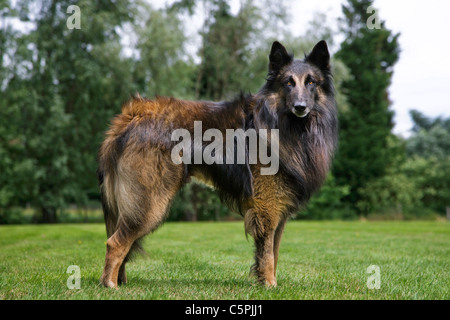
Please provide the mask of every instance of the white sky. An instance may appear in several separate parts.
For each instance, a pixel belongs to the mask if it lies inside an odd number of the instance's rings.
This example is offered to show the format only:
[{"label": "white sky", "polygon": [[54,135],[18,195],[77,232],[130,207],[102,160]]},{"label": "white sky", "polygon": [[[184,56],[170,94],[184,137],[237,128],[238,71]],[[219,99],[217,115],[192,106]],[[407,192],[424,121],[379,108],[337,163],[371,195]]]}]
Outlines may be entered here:
[{"label": "white sky", "polygon": [[[450,116],[450,61],[448,57],[450,53],[449,33],[447,29],[450,22],[450,0],[429,0],[425,2],[417,0],[374,0],[374,6],[378,9],[379,17],[386,22],[386,27],[396,33],[401,32],[399,40],[402,51],[398,62],[395,66],[392,84],[389,90],[392,103],[391,109],[395,111],[395,123],[394,132],[408,137],[412,124],[408,110],[415,109],[419,110],[428,116]],[[304,0],[292,0],[292,6],[291,15],[299,18],[291,20],[293,35],[301,35],[316,12],[327,12],[328,22],[335,26],[335,19],[341,15],[341,4],[347,1],[341,0],[322,0],[318,1]],[[157,7],[172,0],[149,0]],[[239,0],[233,0],[232,10],[236,11],[239,6]]]},{"label": "white sky", "polygon": [[450,21],[450,1],[443,0],[409,1],[375,0],[375,4],[379,7],[381,18],[385,20],[388,28],[401,33],[399,40],[402,51],[400,58],[394,69],[393,81],[390,90],[390,97],[393,102],[392,107],[396,114],[395,119],[396,123],[395,132],[405,135],[411,127],[411,122],[408,111],[412,109],[417,109],[429,116],[450,116],[450,63],[449,56],[450,48],[448,28]]}]

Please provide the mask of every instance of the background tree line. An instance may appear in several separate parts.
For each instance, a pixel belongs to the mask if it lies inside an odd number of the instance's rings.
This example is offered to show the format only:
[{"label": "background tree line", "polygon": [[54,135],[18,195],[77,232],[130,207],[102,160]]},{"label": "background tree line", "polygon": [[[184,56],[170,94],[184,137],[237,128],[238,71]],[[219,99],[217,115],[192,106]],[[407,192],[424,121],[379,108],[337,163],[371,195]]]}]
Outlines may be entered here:
[{"label": "background tree line", "polygon": [[[157,10],[145,1],[106,1],[0,0],[0,223],[32,221],[37,222],[54,222],[61,221],[70,204],[80,208],[98,207],[99,196],[95,172],[97,151],[110,119],[120,111],[120,107],[135,91],[144,96],[165,95],[188,99],[226,99],[241,91],[255,93],[263,83],[267,70],[267,57],[272,41],[278,39],[299,57],[321,39],[327,40],[334,54],[333,63],[339,104],[340,144],[331,173],[324,187],[313,199],[306,210],[296,216],[305,219],[355,218],[359,216],[378,215],[382,217],[423,217],[445,212],[445,207],[450,205],[450,119],[431,119],[415,110],[410,113],[415,126],[411,136],[406,139],[392,134],[393,118],[388,92],[394,66],[400,57],[399,36],[386,28],[383,21],[380,29],[368,29],[366,8],[372,4],[372,0],[349,0],[342,7],[340,30],[330,30],[325,15],[318,13],[312,20],[302,36],[293,38],[286,26],[290,18],[288,1],[281,4],[266,0],[243,0],[237,13],[233,13],[228,0],[179,0]],[[225,219],[233,216],[220,202],[216,194],[204,186],[193,183],[182,189],[174,202],[168,219],[183,220]],[[81,29],[67,29],[68,5],[79,5],[81,12]],[[186,25],[200,17],[201,21],[197,50],[188,48],[193,40]],[[32,215],[25,216],[23,207],[31,207]],[[22,21],[23,28],[14,27],[13,21]],[[334,41],[339,34],[345,39],[340,43]]]}]

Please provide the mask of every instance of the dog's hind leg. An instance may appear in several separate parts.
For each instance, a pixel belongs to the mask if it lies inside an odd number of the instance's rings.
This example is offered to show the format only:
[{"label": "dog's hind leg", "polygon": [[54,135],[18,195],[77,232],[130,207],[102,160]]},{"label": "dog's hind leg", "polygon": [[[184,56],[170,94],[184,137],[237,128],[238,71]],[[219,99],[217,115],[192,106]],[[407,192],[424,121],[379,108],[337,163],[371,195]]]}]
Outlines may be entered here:
[{"label": "dog's hind leg", "polygon": [[127,284],[127,279],[125,269],[126,262],[127,262],[132,251],[131,249],[135,242],[138,241],[138,235],[144,235],[150,232],[144,227],[134,230],[134,232],[124,237],[122,235],[125,229],[121,224],[116,233],[107,240],[107,250],[105,260],[105,267],[101,279],[101,283],[106,287],[117,288],[118,284]]},{"label": "dog's hind leg", "polygon": [[144,251],[141,245],[141,242],[142,238],[134,241],[127,255],[123,261],[120,267],[118,277],[118,284],[120,285],[127,284],[127,280],[126,271],[125,267],[127,262],[131,260],[133,254],[137,251],[143,252]]},{"label": "dog's hind leg", "polygon": [[106,287],[117,288],[118,274],[123,261],[128,253],[130,249],[133,242],[129,240],[124,239],[120,239],[117,232],[107,240],[107,251],[105,259],[105,264],[102,276],[100,282]]},{"label": "dog's hind leg", "polygon": [[158,149],[152,149],[144,154],[134,153],[125,156],[119,161],[115,186],[115,197],[119,214],[116,230],[107,241],[107,249],[103,274],[100,281],[104,286],[116,288],[119,283],[126,283],[125,265],[134,249],[139,248],[139,241],[147,234],[153,231],[163,222],[172,200],[183,183],[184,170],[182,166],[176,165],[171,161],[170,156]]}]

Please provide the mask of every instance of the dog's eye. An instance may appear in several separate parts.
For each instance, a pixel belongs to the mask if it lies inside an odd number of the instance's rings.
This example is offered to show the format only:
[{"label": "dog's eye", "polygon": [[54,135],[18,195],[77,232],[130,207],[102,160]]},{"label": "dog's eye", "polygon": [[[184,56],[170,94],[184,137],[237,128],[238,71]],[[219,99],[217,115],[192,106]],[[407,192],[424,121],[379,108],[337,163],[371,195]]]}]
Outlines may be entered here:
[{"label": "dog's eye", "polygon": [[295,82],[292,80],[288,80],[286,83],[287,86],[291,87],[295,86]]}]

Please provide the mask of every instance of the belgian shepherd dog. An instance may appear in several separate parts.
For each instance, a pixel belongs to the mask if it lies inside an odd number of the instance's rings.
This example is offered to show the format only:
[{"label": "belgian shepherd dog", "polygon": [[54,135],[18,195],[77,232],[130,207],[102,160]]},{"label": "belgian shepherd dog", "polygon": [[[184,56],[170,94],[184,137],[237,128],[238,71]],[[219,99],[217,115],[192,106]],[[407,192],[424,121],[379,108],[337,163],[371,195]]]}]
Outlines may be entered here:
[{"label": "belgian shepherd dog", "polygon": [[[114,288],[127,282],[125,266],[133,251],[141,249],[140,240],[163,223],[172,200],[183,185],[193,177],[215,187],[225,204],[243,214],[246,232],[255,240],[255,261],[250,270],[259,282],[269,287],[276,286],[276,271],[280,241],[287,219],[306,204],[313,193],[318,190],[326,178],[337,142],[337,114],[329,52],[326,42],[322,40],[302,59],[296,59],[278,42],[273,43],[269,57],[268,73],[265,84],[256,94],[240,94],[234,100],[218,102],[178,100],[174,98],[158,97],[152,100],[136,96],[122,106],[122,113],[114,118],[99,151],[99,162],[98,175],[108,239],[104,270],[100,281],[105,286]],[[190,150],[174,150],[180,140],[174,141],[172,133],[181,129],[195,135],[195,123],[201,123],[201,133],[206,133],[209,128],[225,134],[228,129],[254,130],[259,134],[265,130],[268,149],[276,142],[279,149],[275,150],[279,168],[271,174],[261,174],[267,164],[259,160],[249,161],[248,153],[241,163],[219,162],[211,163],[174,161],[174,153],[180,157],[206,149],[208,142],[189,140]],[[244,150],[249,153],[248,145]]]}]

